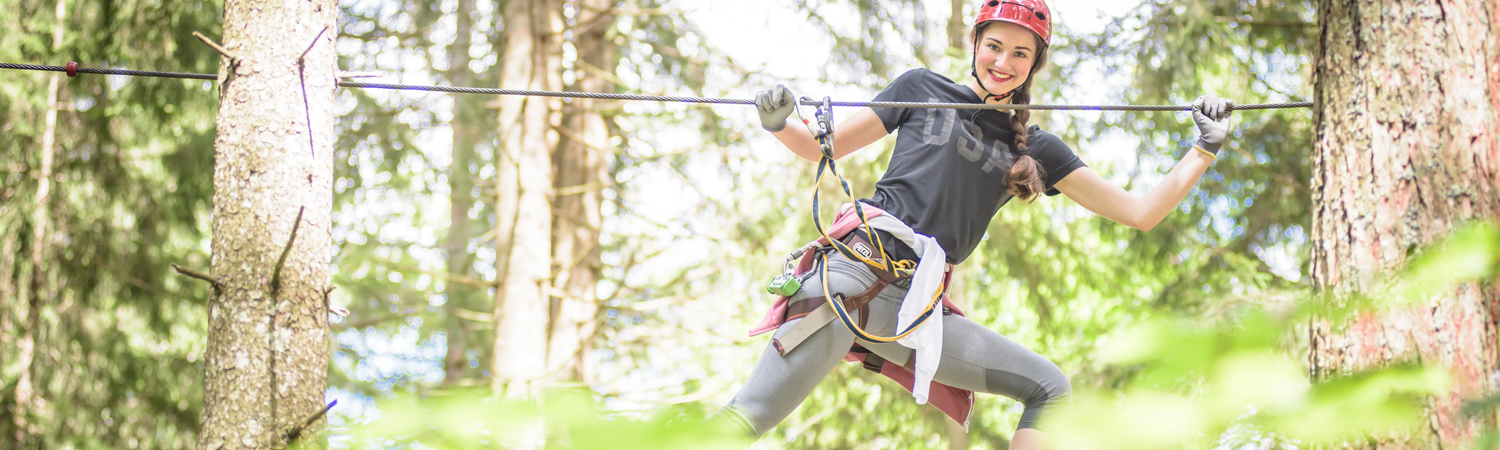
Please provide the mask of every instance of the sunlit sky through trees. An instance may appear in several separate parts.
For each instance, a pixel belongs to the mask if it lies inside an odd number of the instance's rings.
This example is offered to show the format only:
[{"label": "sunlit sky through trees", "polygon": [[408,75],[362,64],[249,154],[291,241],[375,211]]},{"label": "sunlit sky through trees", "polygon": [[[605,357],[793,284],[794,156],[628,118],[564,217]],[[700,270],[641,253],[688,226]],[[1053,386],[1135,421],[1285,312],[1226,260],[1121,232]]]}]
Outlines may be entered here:
[{"label": "sunlit sky through trees", "polygon": [[[836,164],[852,195],[762,129],[754,107],[332,88],[332,121],[314,115],[327,99],[295,104],[331,167],[329,338],[288,347],[294,352],[327,348],[326,374],[321,363],[297,368],[295,376],[327,378],[295,401],[310,404],[322,396],[339,403],[327,413],[331,448],[484,448],[523,432],[505,427],[548,415],[547,447],[659,449],[683,425],[725,406],[768,350],[769,337],[748,335],[777,298],[766,282],[783,273],[785,258],[817,235],[851,196],[871,198],[892,157],[894,135],[849,154]],[[1492,225],[1429,248],[1437,234],[1407,234],[1401,227],[1441,230],[1469,219],[1411,220],[1484,195],[1467,197],[1421,183],[1453,174],[1450,164],[1395,158],[1394,173],[1358,165],[1381,163],[1380,136],[1340,141],[1352,121],[1419,114],[1362,99],[1403,105],[1413,92],[1346,87],[1331,98],[1326,83],[1370,75],[1344,68],[1358,47],[1395,72],[1443,59],[1431,52],[1409,51],[1410,40],[1347,32],[1351,12],[1308,0],[1051,1],[1055,25],[1047,63],[1033,83],[1031,104],[1187,105],[1200,95],[1219,95],[1240,104],[1313,101],[1317,106],[1235,112],[1226,143],[1194,187],[1145,232],[1092,213],[1065,195],[1007,202],[951,273],[950,297],[966,318],[1056,363],[1073,387],[1056,435],[1101,444],[1090,448],[1214,448],[1239,450],[1318,447],[1391,426],[1433,428],[1423,406],[1446,388],[1442,358],[1402,351],[1430,343],[1494,342],[1451,334],[1495,327],[1422,324],[1398,318],[1387,333],[1418,326],[1432,333],[1370,338],[1395,352],[1380,369],[1342,366],[1341,330],[1392,308],[1495,312],[1493,286],[1500,236]],[[224,265],[223,225],[234,215],[216,209],[235,185],[225,134],[244,129],[219,108],[236,83],[11,70],[0,84],[0,447],[190,449],[224,428],[202,420],[225,402],[212,387],[226,360],[220,320],[227,290],[206,280],[256,271],[255,263]],[[748,99],[784,83],[798,96],[870,101],[899,75],[920,67],[968,84],[970,53],[962,36],[981,0],[338,0],[336,27],[326,30],[338,69],[376,76],[358,80],[410,84]],[[231,65],[195,33],[237,49],[240,3],[215,0],[0,0],[0,19],[19,25],[0,36],[0,62],[213,74]],[[1007,448],[1025,407],[1004,395],[979,395],[965,427],[861,364],[839,364],[751,448]],[[1189,113],[1034,111],[1028,120],[1072,147],[1103,178],[1141,196],[1156,188],[1200,133]],[[1430,153],[1425,136],[1402,132],[1403,151],[1483,162],[1462,141]],[[1437,201],[1399,202],[1387,186],[1352,190],[1329,179],[1401,183]],[[1367,224],[1385,250],[1348,253]],[[1406,14],[1443,28],[1473,15]],[[1465,90],[1428,103],[1432,111],[1454,107]],[[1322,52],[1332,38],[1374,38]],[[858,110],[833,108],[837,128]],[[1394,265],[1366,273],[1369,257]]]},{"label": "sunlit sky through trees", "polygon": [[[700,44],[714,48],[754,74],[743,84],[727,69],[709,73],[710,96],[751,98],[756,91],[783,82],[800,95],[848,100],[867,100],[884,86],[822,82],[831,78],[855,79],[859,76],[830,77],[826,74],[833,41],[789,1],[763,2],[698,1],[681,3],[681,15],[698,26],[706,40]],[[394,334],[347,329],[334,338],[342,345],[364,347],[370,353],[357,366],[343,366],[358,378],[382,378],[374,374],[405,373],[408,381],[435,382],[441,378],[442,339],[428,339],[417,331],[421,318]],[[670,223],[699,201],[691,197],[728,198],[734,183],[716,181],[724,167],[714,158],[702,158],[686,163],[688,183],[669,171],[646,172],[622,177],[648,206],[632,212],[656,223]],[[1104,130],[1095,141],[1073,143],[1086,162],[1121,185],[1134,177],[1134,191],[1149,189],[1179,155],[1141,155],[1137,131]],[[1052,62],[1084,60],[1065,71],[1070,74],[1055,97],[1071,104],[1118,104],[1132,101],[1125,88],[1131,81],[1129,71],[1111,71],[1105,61],[1054,57]],[[367,91],[368,95],[385,101],[422,103],[435,112],[437,123],[420,130],[415,142],[431,168],[440,171],[450,162],[452,131],[447,125],[451,100],[444,95],[415,92]],[[444,183],[433,183],[435,190],[413,193],[415,200],[369,196],[336,219],[336,240],[364,238],[349,228],[365,217],[399,215],[402,208],[420,207],[426,217],[444,217],[448,206]],[[1053,1],[1059,36],[1082,36],[1101,32],[1107,23],[1139,6],[1138,1]],[[790,163],[795,157],[768,134],[761,132],[751,107],[717,106],[716,112],[733,122],[729,126],[747,135],[743,148],[729,150],[753,160],[773,161],[812,171],[815,165]],[[387,74],[379,81],[418,84],[440,84],[431,69],[447,69],[441,60],[428,69],[427,58],[414,54],[357,54],[357,42],[343,41],[339,50],[356,64],[373,59],[405,71]],[[442,254],[435,250],[438,230],[393,221],[380,226],[376,234],[394,241],[415,242],[430,250],[405,255],[434,271],[443,267]],[[683,238],[653,260],[667,273],[687,261],[699,261],[712,254],[710,241]],[[691,152],[703,142],[688,129],[678,128],[653,135],[651,153]],[[373,399],[334,387],[329,394],[341,405],[333,412],[336,426],[343,418],[368,417]],[[675,373],[672,367],[636,371],[618,386],[663,386],[706,375]],[[1301,278],[1293,252],[1300,247],[1288,245],[1261,250],[1262,256],[1279,276],[1292,280]],[[661,85],[621,69],[613,75],[643,94],[693,95],[664,90]],[[360,0],[343,6],[374,16],[398,11],[400,3]],[[488,42],[474,42],[469,51],[476,67],[492,67],[495,58]],[[624,106],[629,113],[685,111],[684,105],[635,102]],[[430,39],[440,46],[454,41],[451,20],[436,23]],[[823,5],[828,8],[847,8],[849,14],[824,13],[833,27],[857,27],[846,5]],[[928,18],[939,23],[950,14],[948,2],[924,2]],[[694,222],[695,232],[708,235],[732,226],[707,217]],[[1051,123],[1065,123],[1057,117],[1070,113],[1080,118],[1073,123],[1094,123],[1102,113],[1043,112],[1037,115],[1055,115]],[[356,168],[366,180],[387,177],[371,161],[359,161]],[[647,395],[635,402],[617,401],[614,407],[647,409],[654,397]],[[493,265],[477,264],[476,268],[486,280],[494,279]],[[920,66],[908,54],[898,72]],[[799,183],[799,176],[783,179],[764,179],[763,183]],[[1089,214],[1075,207],[1057,212],[1070,217]],[[1229,220],[1215,220],[1221,234],[1230,235]],[[1302,81],[1291,75],[1284,80],[1293,93]],[[869,196],[869,184],[855,184],[856,195]],[[441,282],[420,274],[418,288]],[[478,246],[481,259],[493,259],[492,248]],[[340,97],[342,114],[353,108],[352,99]],[[622,128],[651,128],[634,118]],[[1210,206],[1210,214],[1223,217],[1229,208]],[[941,73],[961,73],[957,67],[931,67]],[[1184,103],[1202,93],[1183,92],[1177,94]],[[735,370],[747,369],[754,359],[742,359]],[[606,296],[612,287],[607,276],[600,294]],[[441,293],[429,300],[436,307],[444,302]],[[853,109],[836,109],[836,117],[843,118]],[[493,176],[491,167],[484,165],[480,176]],[[335,304],[351,300],[335,294]],[[716,79],[737,85],[714,85]],[[896,42],[904,37],[895,35],[885,38]],[[942,36],[943,30],[933,29],[932,36]],[[616,227],[631,226],[605,219]],[[937,58],[944,66],[955,60]],[[731,384],[718,390],[732,393]],[[874,159],[854,159],[856,165]],[[1232,97],[1229,92],[1206,92]],[[739,337],[739,329],[725,332]],[[754,285],[758,280],[736,282]]]}]

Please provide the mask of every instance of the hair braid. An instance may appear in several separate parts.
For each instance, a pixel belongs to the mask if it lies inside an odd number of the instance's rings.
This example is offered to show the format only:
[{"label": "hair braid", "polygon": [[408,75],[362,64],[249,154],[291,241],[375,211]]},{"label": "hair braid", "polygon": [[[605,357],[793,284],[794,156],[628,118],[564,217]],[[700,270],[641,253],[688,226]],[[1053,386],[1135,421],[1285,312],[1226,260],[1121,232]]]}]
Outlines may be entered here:
[{"label": "hair braid", "polygon": [[[1046,189],[1043,181],[1044,169],[1029,153],[1027,143],[1029,136],[1028,124],[1031,111],[1024,110],[1014,110],[1010,123],[1015,135],[1014,147],[1019,156],[1013,165],[1009,175],[1009,193],[1024,201],[1031,201]],[[1037,71],[1046,61],[1046,46],[1040,46],[1041,50],[1037,52],[1038,56],[1027,79],[1015,92],[1011,99],[1011,104],[1029,104],[1031,99],[1029,91]]]}]

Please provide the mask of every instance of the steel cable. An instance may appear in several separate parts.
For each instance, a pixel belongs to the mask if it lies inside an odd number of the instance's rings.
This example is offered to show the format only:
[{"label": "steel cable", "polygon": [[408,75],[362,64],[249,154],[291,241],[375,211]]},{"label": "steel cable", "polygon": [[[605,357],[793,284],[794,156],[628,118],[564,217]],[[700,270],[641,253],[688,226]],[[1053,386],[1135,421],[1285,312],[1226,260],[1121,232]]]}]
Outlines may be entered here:
[{"label": "steel cable", "polygon": [[[754,105],[754,100],[745,99],[579,92],[413,85],[340,81],[337,86],[351,88],[440,92],[468,94],[533,96],[638,101],[674,102],[685,103]],[[848,107],[918,108],[985,110],[1073,110],[1096,111],[1190,111],[1192,107],[1184,105],[1053,105],[1031,104],[1020,105],[1002,104],[899,102],[866,102],[834,101],[831,106]],[[98,69],[78,67],[76,73],[186,79],[217,80],[218,75],[210,74],[145,71],[117,69]],[[1236,111],[1312,107],[1312,102],[1284,102],[1280,103],[1236,105],[1232,108]],[[58,66],[0,63],[0,69],[69,72],[65,66]],[[809,106],[816,106],[820,103],[803,97],[799,103]]]}]

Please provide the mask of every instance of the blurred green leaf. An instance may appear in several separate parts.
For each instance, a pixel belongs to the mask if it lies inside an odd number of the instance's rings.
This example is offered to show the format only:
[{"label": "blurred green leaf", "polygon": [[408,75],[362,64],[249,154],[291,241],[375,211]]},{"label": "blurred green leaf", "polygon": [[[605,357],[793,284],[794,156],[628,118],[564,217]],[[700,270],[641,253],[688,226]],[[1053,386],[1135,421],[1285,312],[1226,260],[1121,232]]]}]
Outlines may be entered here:
[{"label": "blurred green leaf", "polygon": [[1495,276],[1497,272],[1496,261],[1500,261],[1500,228],[1486,222],[1459,229],[1437,245],[1432,246],[1414,261],[1403,277],[1398,299],[1407,302],[1420,302],[1449,289],[1453,284],[1463,281],[1485,280]]},{"label": "blurred green leaf", "polygon": [[1059,410],[1053,419],[1049,419],[1048,426],[1056,428],[1055,436],[1059,439],[1059,448],[1121,449],[1125,450],[1192,447],[1184,444],[1201,438],[1200,434],[1208,424],[1198,410],[1198,406],[1192,398],[1150,391],[1141,391],[1114,398],[1098,396],[1081,396]]},{"label": "blurred green leaf", "polygon": [[1446,391],[1448,383],[1448,374],[1442,369],[1409,365],[1376,369],[1365,373],[1339,378],[1314,386],[1305,401],[1271,421],[1277,429],[1293,437],[1311,442],[1329,443],[1394,430],[1408,430],[1423,424],[1425,403],[1422,397]]},{"label": "blurred green leaf", "polygon": [[547,448],[575,450],[632,449],[724,449],[743,448],[749,441],[730,425],[707,420],[701,410],[668,407],[650,419],[637,419],[621,416],[601,415],[592,395],[586,391],[548,391],[537,405],[526,401],[496,399],[477,389],[426,397],[410,394],[401,395],[378,403],[382,418],[358,427],[350,434],[357,446],[390,447],[394,442],[440,448],[473,448],[525,439],[534,439],[545,430]]}]

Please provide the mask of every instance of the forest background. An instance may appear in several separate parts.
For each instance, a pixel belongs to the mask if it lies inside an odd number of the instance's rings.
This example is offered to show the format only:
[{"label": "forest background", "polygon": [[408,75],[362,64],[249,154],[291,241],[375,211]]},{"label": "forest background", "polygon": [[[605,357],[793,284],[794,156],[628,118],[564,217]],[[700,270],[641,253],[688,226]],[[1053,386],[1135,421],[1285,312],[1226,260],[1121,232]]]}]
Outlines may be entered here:
[{"label": "forest background", "polygon": [[[955,296],[971,318],[1051,358],[1071,376],[1083,404],[1119,406],[1167,424],[1122,423],[1105,431],[1155,444],[1188,442],[1217,448],[1280,448],[1349,437],[1330,431],[1406,423],[1411,409],[1328,402],[1267,412],[1244,408],[1246,397],[1217,398],[1214,387],[1249,382],[1251,396],[1324,395],[1307,381],[1309,266],[1311,110],[1288,109],[1236,113],[1230,145],[1189,197],[1152,232],[1140,232],[1093,215],[1061,196],[1006,206],[993,221],[984,242],[958,273]],[[0,307],[0,389],[5,442],[52,448],[187,448],[195,446],[201,406],[209,286],[175,274],[171,266],[208,267],[217,89],[210,82],[12,72],[0,88]],[[731,397],[767,344],[744,333],[773,299],[763,289],[786,253],[811,239],[812,163],[797,159],[759,129],[750,107],[559,101],[550,118],[556,222],[594,231],[594,240],[522,263],[552,268],[551,341],[526,343],[553,353],[543,385],[586,389],[603,422],[711,412]],[[341,89],[338,95],[332,307],[349,313],[332,319],[328,426],[332,447],[493,444],[485,435],[445,431],[410,405],[463,396],[493,384],[496,287],[505,281],[497,259],[504,171],[495,162],[507,142],[504,101],[494,97]],[[784,82],[800,95],[865,100],[906,70],[925,66],[960,81],[968,74],[964,40],[974,3],[902,0],[731,2],[625,0],[555,2],[556,46],[545,66],[555,89],[748,98],[757,90]],[[1035,89],[1038,103],[1181,104],[1212,93],[1242,104],[1309,100],[1317,17],[1311,1],[1057,2],[1053,58]],[[0,37],[0,61],[213,73],[221,56],[191,35],[221,35],[222,3],[131,0],[2,0],[0,20],[18,26]],[[339,4],[337,49],[342,70],[381,73],[380,82],[495,87],[506,59],[505,4],[470,0],[408,1],[350,0]],[[789,419],[756,444],[759,448],[1005,448],[1021,408],[1009,399],[982,397],[967,431],[858,365],[841,365]],[[1092,168],[1140,194],[1162,177],[1197,134],[1186,113],[1050,113],[1033,114],[1033,122],[1063,137]],[[1439,377],[1419,363],[1357,380],[1348,391],[1371,387],[1398,398],[1443,390]],[[868,196],[890,153],[890,138],[841,162],[857,194]],[[569,154],[598,158],[586,183],[567,183]],[[588,304],[569,336],[558,334],[570,304]],[[563,197],[594,198],[594,215],[564,207]],[[1489,250],[1492,235],[1481,231],[1455,247]],[[418,426],[391,431],[393,417]],[[1182,351],[1151,352],[1162,341]],[[1235,366],[1238,378],[1216,377]]]}]

